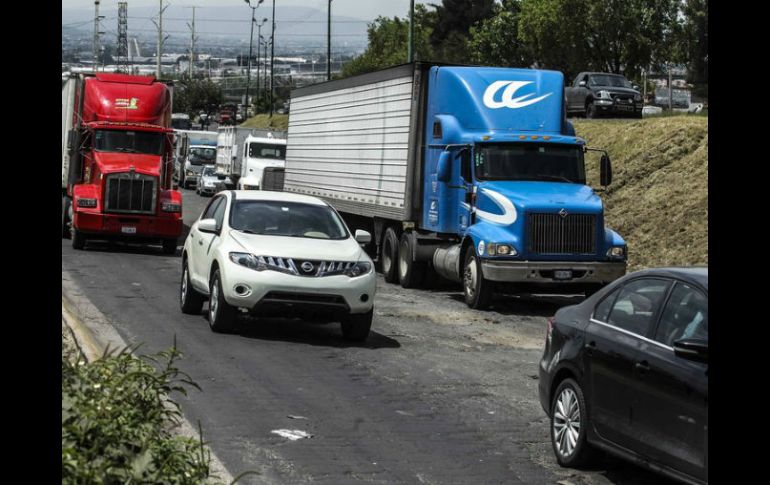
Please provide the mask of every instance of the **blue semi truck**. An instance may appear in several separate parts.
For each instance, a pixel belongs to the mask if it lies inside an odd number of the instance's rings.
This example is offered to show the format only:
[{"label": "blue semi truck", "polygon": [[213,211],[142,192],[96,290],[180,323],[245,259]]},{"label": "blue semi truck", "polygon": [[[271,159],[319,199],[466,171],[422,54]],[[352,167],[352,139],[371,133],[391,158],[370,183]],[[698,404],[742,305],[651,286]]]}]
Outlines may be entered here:
[{"label": "blue semi truck", "polygon": [[[627,247],[621,236],[605,226],[602,200],[587,184],[584,157],[589,150],[565,116],[563,73],[541,70],[411,63],[380,71],[292,90],[284,190],[322,197],[340,213],[352,229],[366,229],[374,235],[368,252],[377,259],[386,281],[417,288],[436,273],[463,285],[466,304],[473,308],[487,308],[495,292],[535,291],[591,293],[626,273]],[[612,174],[609,156],[599,149],[601,186],[610,185]]]}]

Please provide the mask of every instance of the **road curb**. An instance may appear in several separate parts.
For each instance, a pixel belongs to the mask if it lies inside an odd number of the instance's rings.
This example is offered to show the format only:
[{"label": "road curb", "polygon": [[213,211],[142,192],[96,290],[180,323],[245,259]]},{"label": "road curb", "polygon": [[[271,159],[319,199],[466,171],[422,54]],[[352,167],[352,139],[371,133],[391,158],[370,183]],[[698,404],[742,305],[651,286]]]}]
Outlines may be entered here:
[{"label": "road curb", "polygon": [[[106,318],[87,298],[74,282],[67,272],[62,269],[62,320],[69,329],[77,346],[89,362],[102,358],[107,350],[119,351],[128,347],[126,343]],[[210,447],[206,447],[210,453],[210,470],[221,481],[228,484],[233,482],[233,477]],[[173,432],[185,437],[197,440],[201,438],[191,423],[182,415],[179,425],[173,428]]]}]

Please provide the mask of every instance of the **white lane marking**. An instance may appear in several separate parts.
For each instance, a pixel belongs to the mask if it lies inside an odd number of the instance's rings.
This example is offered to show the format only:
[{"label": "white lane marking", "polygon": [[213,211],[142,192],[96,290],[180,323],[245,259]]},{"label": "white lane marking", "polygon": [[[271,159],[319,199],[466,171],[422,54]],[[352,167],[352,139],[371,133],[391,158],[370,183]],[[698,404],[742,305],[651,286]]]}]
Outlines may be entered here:
[{"label": "white lane marking", "polygon": [[293,441],[301,439],[307,439],[313,436],[301,430],[296,430],[280,429],[278,430],[272,430],[271,433],[276,434],[283,437]]}]

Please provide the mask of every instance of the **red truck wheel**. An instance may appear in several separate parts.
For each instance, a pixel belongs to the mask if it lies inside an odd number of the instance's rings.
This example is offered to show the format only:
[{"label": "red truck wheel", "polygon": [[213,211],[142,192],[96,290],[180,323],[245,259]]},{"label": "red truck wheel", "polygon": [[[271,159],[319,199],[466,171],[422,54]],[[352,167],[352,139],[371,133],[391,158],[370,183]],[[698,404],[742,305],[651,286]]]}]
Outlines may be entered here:
[{"label": "red truck wheel", "polygon": [[72,245],[73,249],[80,250],[84,249],[85,244],[86,240],[83,234],[79,231],[72,225],[71,233],[71,237]]}]

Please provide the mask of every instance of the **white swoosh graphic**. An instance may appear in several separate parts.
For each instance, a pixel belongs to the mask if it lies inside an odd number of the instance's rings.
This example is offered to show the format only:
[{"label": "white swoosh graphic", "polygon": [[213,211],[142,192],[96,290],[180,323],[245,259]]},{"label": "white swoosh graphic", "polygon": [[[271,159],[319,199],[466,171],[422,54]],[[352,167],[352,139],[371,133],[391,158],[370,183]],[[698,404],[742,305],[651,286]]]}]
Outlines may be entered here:
[{"label": "white swoosh graphic", "polygon": [[[515,109],[525,107],[536,103],[546,98],[553,93],[550,93],[529,100],[535,93],[527,94],[513,99],[514,93],[522,87],[534,83],[531,81],[502,81],[492,82],[485,91],[483,97],[483,103],[488,107],[494,109],[505,107]],[[501,96],[501,101],[495,101],[493,96],[504,86],[506,86]]]},{"label": "white swoosh graphic", "polygon": [[[517,219],[517,212],[515,207],[511,201],[501,194],[488,189],[482,189],[482,192],[485,194],[503,210],[503,214],[500,215],[487,212],[474,207],[474,211],[479,218],[488,222],[507,226],[513,224]],[[466,203],[460,203],[465,208],[470,209],[470,206]]]}]

